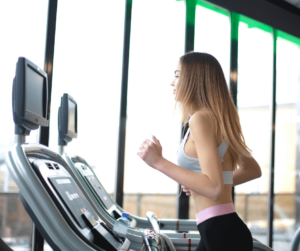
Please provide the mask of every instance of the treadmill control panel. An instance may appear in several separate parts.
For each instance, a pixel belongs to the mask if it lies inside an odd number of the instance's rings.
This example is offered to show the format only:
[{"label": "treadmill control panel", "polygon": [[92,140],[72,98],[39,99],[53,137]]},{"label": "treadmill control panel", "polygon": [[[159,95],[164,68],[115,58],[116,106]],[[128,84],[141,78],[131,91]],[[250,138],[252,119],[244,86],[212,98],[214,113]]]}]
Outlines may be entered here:
[{"label": "treadmill control panel", "polygon": [[53,177],[49,178],[49,180],[52,185],[63,202],[78,224],[82,229],[88,226],[86,224],[85,222],[82,217],[82,216],[86,211],[90,212],[93,216],[93,217],[97,219],[96,213],[94,211],[87,202],[84,196],[80,190],[75,184],[73,180],[73,179],[66,177]]},{"label": "treadmill control panel", "polygon": [[112,207],[113,205],[110,199],[109,197],[108,199],[108,194],[105,192],[97,178],[96,178],[93,173],[92,175],[85,176],[86,181],[89,183],[89,184],[94,190],[101,199],[103,203],[104,203],[107,208],[108,209]]},{"label": "treadmill control panel", "polygon": [[87,240],[103,250],[118,250],[123,244],[123,240],[114,234],[112,230],[101,221],[91,206],[71,175],[63,165],[52,160],[36,159],[31,163],[40,178],[62,213],[67,220],[67,221],[76,233],[81,233],[85,238]]}]

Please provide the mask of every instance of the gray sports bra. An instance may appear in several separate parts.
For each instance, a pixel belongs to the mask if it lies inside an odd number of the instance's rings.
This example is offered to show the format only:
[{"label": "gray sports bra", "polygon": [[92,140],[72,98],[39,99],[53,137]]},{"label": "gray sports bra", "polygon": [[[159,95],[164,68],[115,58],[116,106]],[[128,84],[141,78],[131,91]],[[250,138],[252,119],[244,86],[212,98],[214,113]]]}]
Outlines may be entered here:
[{"label": "gray sports bra", "polygon": [[[190,128],[189,128],[180,145],[177,156],[177,161],[179,166],[188,170],[199,173],[202,173],[198,158],[191,157],[187,155],[184,151],[184,147],[190,131]],[[228,148],[228,145],[225,139],[224,139],[220,145],[219,144],[218,151],[220,156],[221,162],[223,162],[223,158]],[[223,171],[223,174],[224,184],[233,184],[233,171]]]}]

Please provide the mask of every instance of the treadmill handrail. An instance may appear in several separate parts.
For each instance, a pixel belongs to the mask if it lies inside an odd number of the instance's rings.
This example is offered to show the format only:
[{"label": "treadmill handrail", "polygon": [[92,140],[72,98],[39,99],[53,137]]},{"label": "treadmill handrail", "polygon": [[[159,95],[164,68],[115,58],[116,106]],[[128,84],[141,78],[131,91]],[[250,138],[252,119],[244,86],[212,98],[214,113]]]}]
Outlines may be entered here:
[{"label": "treadmill handrail", "polygon": [[300,242],[300,226],[295,233],[292,239],[291,245],[290,247],[290,251],[298,251]]},{"label": "treadmill handrail", "polygon": [[151,226],[153,230],[156,234],[159,234],[160,230],[159,224],[158,223],[157,216],[152,212],[151,211],[147,211],[146,214],[147,219],[148,219]]}]

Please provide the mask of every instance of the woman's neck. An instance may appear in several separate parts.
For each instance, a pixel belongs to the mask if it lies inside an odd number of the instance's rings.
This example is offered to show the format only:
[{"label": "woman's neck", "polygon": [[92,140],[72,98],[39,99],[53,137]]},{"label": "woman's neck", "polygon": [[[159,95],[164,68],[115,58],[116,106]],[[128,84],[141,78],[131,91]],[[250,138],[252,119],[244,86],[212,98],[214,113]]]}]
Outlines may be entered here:
[{"label": "woman's neck", "polygon": [[196,107],[192,107],[189,111],[189,116],[191,117],[194,113],[198,111],[206,109],[204,107],[202,108]]}]

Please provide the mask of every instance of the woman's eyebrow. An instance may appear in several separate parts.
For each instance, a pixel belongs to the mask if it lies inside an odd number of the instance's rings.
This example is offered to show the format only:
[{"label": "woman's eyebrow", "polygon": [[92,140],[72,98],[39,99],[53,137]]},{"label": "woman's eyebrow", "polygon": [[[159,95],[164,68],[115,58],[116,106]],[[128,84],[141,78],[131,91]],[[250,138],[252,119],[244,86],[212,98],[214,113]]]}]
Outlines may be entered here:
[{"label": "woman's eyebrow", "polygon": [[174,74],[175,73],[176,75],[176,72],[181,72],[179,70],[175,70]]}]

